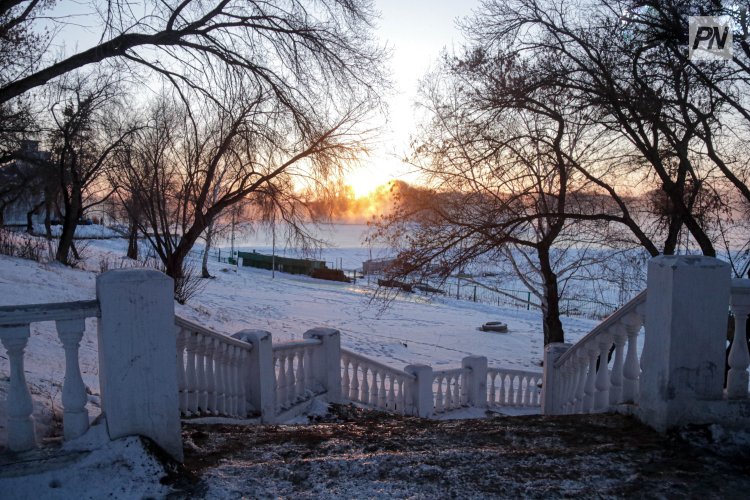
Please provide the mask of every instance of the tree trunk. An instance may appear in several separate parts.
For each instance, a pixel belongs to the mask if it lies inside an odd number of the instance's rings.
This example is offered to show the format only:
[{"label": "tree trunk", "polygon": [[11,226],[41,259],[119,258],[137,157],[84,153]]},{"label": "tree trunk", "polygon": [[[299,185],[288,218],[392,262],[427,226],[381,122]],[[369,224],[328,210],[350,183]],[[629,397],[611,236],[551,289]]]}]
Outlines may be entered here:
[{"label": "tree trunk", "polygon": [[56,260],[66,265],[70,264],[70,255],[79,218],[82,216],[82,202],[80,189],[74,186],[71,194],[70,199],[65,208],[65,213],[63,219],[63,226],[62,233],[59,240],[56,256]]},{"label": "tree trunk", "polygon": [[202,278],[212,278],[208,270],[208,257],[212,242],[213,236],[214,231],[213,230],[214,226],[213,223],[207,227],[206,232],[206,243],[204,251],[202,258]]},{"label": "tree trunk", "polygon": [[128,240],[127,257],[134,260],[138,260],[138,227],[136,223],[131,219],[129,224],[128,231]]},{"label": "tree trunk", "polygon": [[549,252],[548,248],[540,247],[537,251],[540,264],[540,269],[543,280],[543,287],[544,291],[542,301],[544,345],[551,343],[560,343],[564,342],[564,331],[560,319],[558,286],[557,277],[551,266]]},{"label": "tree trunk", "polygon": [[31,210],[29,210],[26,215],[27,233],[32,234],[33,232],[33,216],[45,203],[44,201],[34,206]]}]

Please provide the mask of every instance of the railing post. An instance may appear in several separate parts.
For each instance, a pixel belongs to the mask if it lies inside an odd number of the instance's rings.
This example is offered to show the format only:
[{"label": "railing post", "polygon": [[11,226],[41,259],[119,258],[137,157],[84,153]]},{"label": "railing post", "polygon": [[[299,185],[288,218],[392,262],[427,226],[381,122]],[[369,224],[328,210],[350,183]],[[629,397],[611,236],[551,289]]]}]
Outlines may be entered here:
[{"label": "railing post", "polygon": [[433,382],[433,370],[431,366],[416,364],[418,365],[409,365],[404,368],[404,371],[416,377],[416,379],[413,383],[412,398],[416,416],[424,418],[428,418],[432,416],[434,408],[434,397],[432,388]]},{"label": "railing post", "polygon": [[316,349],[313,358],[313,379],[318,381],[324,388],[327,392],[327,400],[331,403],[339,403],[342,401],[341,380],[341,364],[340,333],[337,329],[323,328],[315,328],[304,332],[303,337],[307,339],[319,339],[322,343],[320,347]]},{"label": "railing post", "polygon": [[150,438],[180,462],[183,456],[177,375],[176,350],[176,330],[174,324],[173,280],[159,271],[143,269],[120,269],[106,272],[97,277],[96,288],[102,315],[98,322],[99,372],[102,397],[102,407],[111,439],[134,435],[142,435]]},{"label": "railing post", "polygon": [[488,365],[487,358],[482,356],[469,356],[462,359],[462,368],[470,368],[471,372],[467,389],[467,402],[469,406],[487,408],[487,367]]},{"label": "railing post", "polygon": [[85,407],[87,400],[86,391],[79,368],[79,347],[85,328],[85,319],[56,321],[56,327],[65,351],[66,365],[62,397],[63,409],[64,438],[67,440],[82,436],[89,428],[88,413]]},{"label": "railing post", "polygon": [[734,337],[728,358],[729,370],[727,376],[727,397],[733,399],[744,399],[748,397],[748,374],[747,369],[750,362],[750,355],[748,351],[746,327],[748,314],[750,314],[750,280],[744,279],[734,279],[732,283],[731,298],[731,309],[734,316]]},{"label": "railing post", "polygon": [[543,392],[541,413],[544,415],[553,415],[563,413],[560,398],[563,385],[560,379],[558,370],[555,369],[555,363],[571,346],[571,344],[561,343],[549,343],[545,348],[543,366]]},{"label": "railing post", "polygon": [[259,412],[263,423],[272,423],[275,415],[274,363],[273,358],[272,336],[270,332],[262,330],[248,329],[233,334],[232,338],[238,339],[253,345],[249,355],[249,364],[246,370],[242,370],[242,375],[245,379],[247,391],[246,398],[254,409]]},{"label": "railing post", "polygon": [[661,256],[650,260],[648,267],[648,291],[646,303],[646,332],[641,362],[639,417],[646,423],[659,430],[689,423],[698,423],[706,413],[710,401],[723,399],[727,314],[730,291],[730,269],[728,264],[713,258],[701,256]]},{"label": "railing post", "polygon": [[7,426],[9,449],[13,451],[24,451],[36,447],[34,424],[32,417],[33,407],[32,399],[25,378],[23,356],[30,334],[30,325],[26,325],[8,326],[0,328],[0,339],[7,352],[10,366],[10,384],[7,402],[8,421]]}]

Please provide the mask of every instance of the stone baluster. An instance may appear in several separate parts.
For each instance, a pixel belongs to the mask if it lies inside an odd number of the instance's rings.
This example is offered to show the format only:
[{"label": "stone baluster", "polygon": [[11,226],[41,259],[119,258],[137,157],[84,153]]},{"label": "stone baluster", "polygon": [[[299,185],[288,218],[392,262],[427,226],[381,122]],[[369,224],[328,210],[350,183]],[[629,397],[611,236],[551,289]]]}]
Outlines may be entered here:
[{"label": "stone baluster", "polygon": [[373,406],[378,407],[379,401],[380,387],[378,377],[379,379],[379,371],[375,369],[372,372],[372,381],[370,399],[370,404]]},{"label": "stone baluster", "polygon": [[196,332],[188,332],[186,344],[186,375],[187,397],[187,410],[188,414],[195,415],[198,411],[198,386],[196,368],[196,353],[198,340]]},{"label": "stone baluster", "polygon": [[576,388],[575,408],[573,409],[573,413],[583,413],[584,403],[586,396],[586,377],[588,374],[586,368],[588,368],[588,357],[585,352],[582,352],[575,356],[574,362],[578,369],[577,373]]},{"label": "stone baluster", "polygon": [[513,385],[516,386],[514,406],[521,406],[523,398],[523,389],[522,378],[516,374],[513,378]]},{"label": "stone baluster", "polygon": [[177,350],[177,374],[179,394],[180,394],[179,401],[180,411],[182,415],[187,415],[188,411],[188,393],[186,383],[185,348],[186,349],[187,338],[190,334],[182,328],[177,326],[176,346]]},{"label": "stone baluster", "polygon": [[596,362],[598,355],[597,350],[590,348],[587,350],[588,354],[588,359],[587,378],[586,378],[584,402],[582,409],[583,413],[591,413],[594,408],[595,378],[596,378]]},{"label": "stone baluster", "polygon": [[237,390],[237,411],[239,416],[243,418],[247,416],[248,411],[247,406],[247,400],[246,396],[247,392],[247,385],[245,380],[247,372],[247,368],[249,361],[249,354],[247,350],[238,348],[237,369],[237,379],[238,383]]},{"label": "stone baluster", "polygon": [[359,389],[360,383],[359,385],[360,370],[359,363],[355,360],[352,367],[352,377],[350,391],[350,395],[349,399],[353,401],[360,402],[361,400]]},{"label": "stone baluster", "polygon": [[24,325],[0,327],[0,339],[7,352],[10,366],[10,384],[7,401],[8,424],[7,422],[8,448],[12,451],[23,451],[28,450],[36,446],[34,427],[34,422],[31,416],[33,409],[32,399],[26,381],[24,371],[24,353],[30,334],[30,328],[28,324]]},{"label": "stone baluster", "polygon": [[439,376],[437,379],[437,390],[435,396],[435,412],[438,413],[442,412],[444,408],[443,401],[443,394],[442,389],[443,377]]},{"label": "stone baluster", "polygon": [[386,378],[385,373],[381,372],[379,374],[380,381],[379,379],[378,403],[378,407],[385,409],[387,400],[387,393]]},{"label": "stone baluster", "polygon": [[225,365],[226,367],[226,345],[222,343],[218,343],[215,347],[213,355],[214,375],[214,381],[216,389],[216,406],[214,412],[216,414],[225,415],[227,410],[227,383]]},{"label": "stone baluster", "polygon": [[347,399],[353,400],[351,397],[350,390],[351,380],[349,372],[350,367],[351,363],[348,357],[342,356],[342,371],[343,369],[342,378],[342,393]]},{"label": "stone baluster", "polygon": [[297,355],[298,360],[297,367],[297,395],[301,400],[305,395],[307,386],[306,373],[304,361],[305,354],[305,350],[301,348]]},{"label": "stone baluster", "polygon": [[398,396],[397,401],[398,409],[401,414],[405,414],[406,408],[405,409],[406,404],[405,389],[404,381],[400,379],[398,381]]},{"label": "stone baluster", "polygon": [[488,399],[489,405],[491,407],[495,405],[496,397],[495,378],[496,380],[497,375],[496,373],[492,373],[488,375],[490,379]]},{"label": "stone baluster", "polygon": [[293,350],[287,354],[286,359],[287,366],[286,373],[286,380],[287,396],[286,403],[291,406],[295,399],[296,390],[296,380],[294,370],[294,360],[295,354]]},{"label": "stone baluster", "polygon": [[508,382],[504,373],[500,373],[500,405],[506,405],[511,402],[508,399],[509,392],[508,391]]},{"label": "stone baluster", "polygon": [[232,345],[227,345],[227,361],[229,385],[228,408],[227,410],[230,415],[237,416],[237,362],[236,358],[237,354],[237,347]]},{"label": "stone baluster", "polygon": [[73,439],[82,435],[86,432],[89,426],[88,413],[85,407],[87,400],[86,389],[82,379],[79,363],[79,346],[85,330],[85,318],[55,322],[59,338],[64,347],[66,364],[63,389],[62,393],[64,434],[65,439]]},{"label": "stone baluster", "polygon": [[727,377],[727,397],[731,399],[746,399],[748,395],[748,373],[747,369],[750,364],[750,353],[748,353],[746,323],[750,310],[750,280],[744,279],[732,279],[731,309],[734,316],[734,339],[732,343],[728,359],[729,370]]},{"label": "stone baluster", "polygon": [[386,407],[390,410],[394,410],[395,406],[395,381],[393,375],[389,375],[389,387],[387,396]]},{"label": "stone baluster", "polygon": [[456,408],[462,405],[465,380],[463,374],[454,376],[454,392],[453,397],[452,408]]},{"label": "stone baluster", "polygon": [[365,364],[362,368],[363,379],[361,387],[361,400],[360,400],[362,404],[367,405],[370,403],[369,383],[368,378],[369,366],[368,368]]},{"label": "stone baluster", "polygon": [[623,399],[623,353],[627,337],[627,333],[624,325],[619,324],[612,328],[613,332],[613,339],[615,348],[614,359],[610,381],[611,381],[609,396],[609,405],[615,405],[621,403]]},{"label": "stone baluster", "polygon": [[198,334],[198,339],[196,345],[196,367],[198,411],[203,413],[207,412],[208,393],[207,390],[206,363],[205,348],[206,350],[206,338],[202,335]]},{"label": "stone baluster", "polygon": [[639,307],[636,312],[628,314],[624,319],[623,323],[627,337],[627,349],[623,369],[623,385],[621,402],[626,403],[635,403],[639,390],[639,379],[641,370],[637,352],[637,339],[642,323],[642,315],[637,312],[643,308]]},{"label": "stone baluster", "polygon": [[210,414],[218,414],[218,395],[220,388],[217,383],[217,378],[218,364],[216,360],[221,343],[219,339],[206,336],[201,336],[204,347],[204,351],[205,364],[204,368],[205,384],[205,405],[203,408],[204,412]]},{"label": "stone baluster", "polygon": [[608,357],[610,348],[612,344],[611,338],[609,334],[601,334],[597,343],[599,350],[599,367],[596,380],[595,407],[595,411],[604,411],[608,408],[609,400],[610,376],[608,366]]},{"label": "stone baluster", "polygon": [[286,372],[286,355],[282,353],[278,355],[277,388],[277,411],[286,405],[287,398],[286,391],[286,383],[287,379]]}]

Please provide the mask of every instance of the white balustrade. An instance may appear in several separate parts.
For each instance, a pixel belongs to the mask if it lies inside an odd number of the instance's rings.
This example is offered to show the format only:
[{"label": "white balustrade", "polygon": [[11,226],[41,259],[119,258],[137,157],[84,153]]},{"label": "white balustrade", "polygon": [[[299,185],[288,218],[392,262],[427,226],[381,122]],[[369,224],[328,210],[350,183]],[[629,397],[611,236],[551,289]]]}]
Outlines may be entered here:
[{"label": "white balustrade", "polygon": [[10,371],[10,381],[7,399],[7,412],[8,448],[13,451],[23,451],[36,447],[32,398],[26,381],[24,369],[24,355],[31,332],[31,324],[44,321],[55,321],[59,338],[63,346],[65,357],[65,370],[62,394],[63,414],[63,430],[65,439],[72,439],[85,433],[89,424],[89,416],[85,406],[87,401],[86,388],[82,380],[78,353],[80,344],[85,328],[85,318],[99,316],[99,307],[97,301],[83,301],[53,304],[42,304],[0,307],[0,340],[7,353]]},{"label": "white balustrade", "polygon": [[434,408],[436,413],[441,413],[457,409],[466,405],[467,401],[467,390],[468,378],[471,374],[471,370],[467,368],[457,368],[455,369],[437,371],[433,372],[433,376]]},{"label": "white balustrade", "polygon": [[343,397],[353,402],[377,409],[402,414],[411,414],[414,410],[408,393],[415,379],[413,375],[387,366],[350,351],[341,350],[342,390]]},{"label": "white balustrade", "polygon": [[247,365],[252,345],[212,331],[182,318],[176,316],[178,384],[180,393],[180,411],[185,416],[216,415],[245,418],[251,410],[247,400],[246,388],[243,373],[247,373]]},{"label": "white balustrade", "polygon": [[312,362],[314,350],[320,348],[322,342],[317,339],[307,339],[285,343],[273,345],[273,358],[276,402],[275,407],[277,414],[301,402],[308,400],[312,397],[324,391],[315,384],[312,375],[313,369]]},{"label": "white balustrade", "polygon": [[623,403],[633,404],[638,402],[638,387],[640,372],[637,344],[639,333],[644,322],[645,292],[641,292],[638,296],[612,314],[552,363],[554,372],[556,394],[548,394],[548,401],[552,406],[544,411],[549,414],[564,413],[587,413],[607,411],[610,407]]},{"label": "white balustrade", "polygon": [[542,372],[536,372],[496,368],[488,368],[488,405],[495,408],[508,407],[539,407],[541,403],[541,388]]}]

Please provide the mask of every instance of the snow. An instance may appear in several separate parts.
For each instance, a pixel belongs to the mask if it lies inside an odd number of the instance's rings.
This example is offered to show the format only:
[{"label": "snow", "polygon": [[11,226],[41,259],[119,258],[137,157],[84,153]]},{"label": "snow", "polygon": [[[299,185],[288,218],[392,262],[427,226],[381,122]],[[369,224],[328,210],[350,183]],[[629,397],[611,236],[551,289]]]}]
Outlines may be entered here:
[{"label": "snow", "polygon": [[[386,301],[372,298],[377,286],[364,280],[351,284],[326,281],[250,268],[238,268],[210,261],[210,269],[215,279],[206,280],[204,291],[184,305],[176,305],[177,314],[228,335],[247,328],[270,330],[275,343],[301,339],[306,330],[316,327],[339,328],[343,347],[397,368],[416,363],[428,364],[437,369],[460,366],[462,357],[470,355],[486,355],[490,366],[538,370],[544,352],[540,313],[533,311],[507,309],[448,298],[414,294],[399,295]],[[68,466],[35,472],[25,478],[0,476],[0,492],[12,491],[10,498],[27,498],[40,494],[32,485],[45,485],[44,496],[52,498],[98,498],[104,490],[123,497],[161,496],[164,491],[158,480],[162,471],[134,437],[90,451]],[[90,240],[81,269],[73,269],[53,263],[43,264],[0,255],[0,305],[44,303],[95,299],[95,275],[104,267],[114,268],[131,265],[123,258],[127,244],[123,239]],[[61,397],[64,368],[64,354],[52,322],[33,324],[25,359],[26,376],[34,402],[34,416],[40,443],[61,433],[62,406]],[[92,421],[99,413],[99,390],[95,320],[88,320],[79,355],[83,380],[90,394],[88,408]],[[0,447],[5,444],[6,400],[9,368],[5,351],[0,349]],[[328,250],[332,261],[359,263],[370,256],[370,249],[352,247]],[[575,342],[595,325],[594,321],[576,318],[562,318],[568,339]],[[498,320],[506,322],[510,330],[505,334],[482,332],[477,329],[484,322]],[[314,404],[309,414],[319,415],[325,412],[325,407]],[[461,418],[476,418],[484,415],[469,412]],[[309,416],[295,418],[294,422],[306,422]]]},{"label": "snow", "polygon": [[[122,236],[121,233],[111,228],[101,225],[96,224],[84,225],[79,225],[76,227],[75,238],[84,239],[118,238]],[[51,228],[51,233],[53,237],[59,237],[62,233],[62,225],[53,225]],[[43,224],[35,224],[33,228],[35,233],[42,235],[47,234]]]}]

